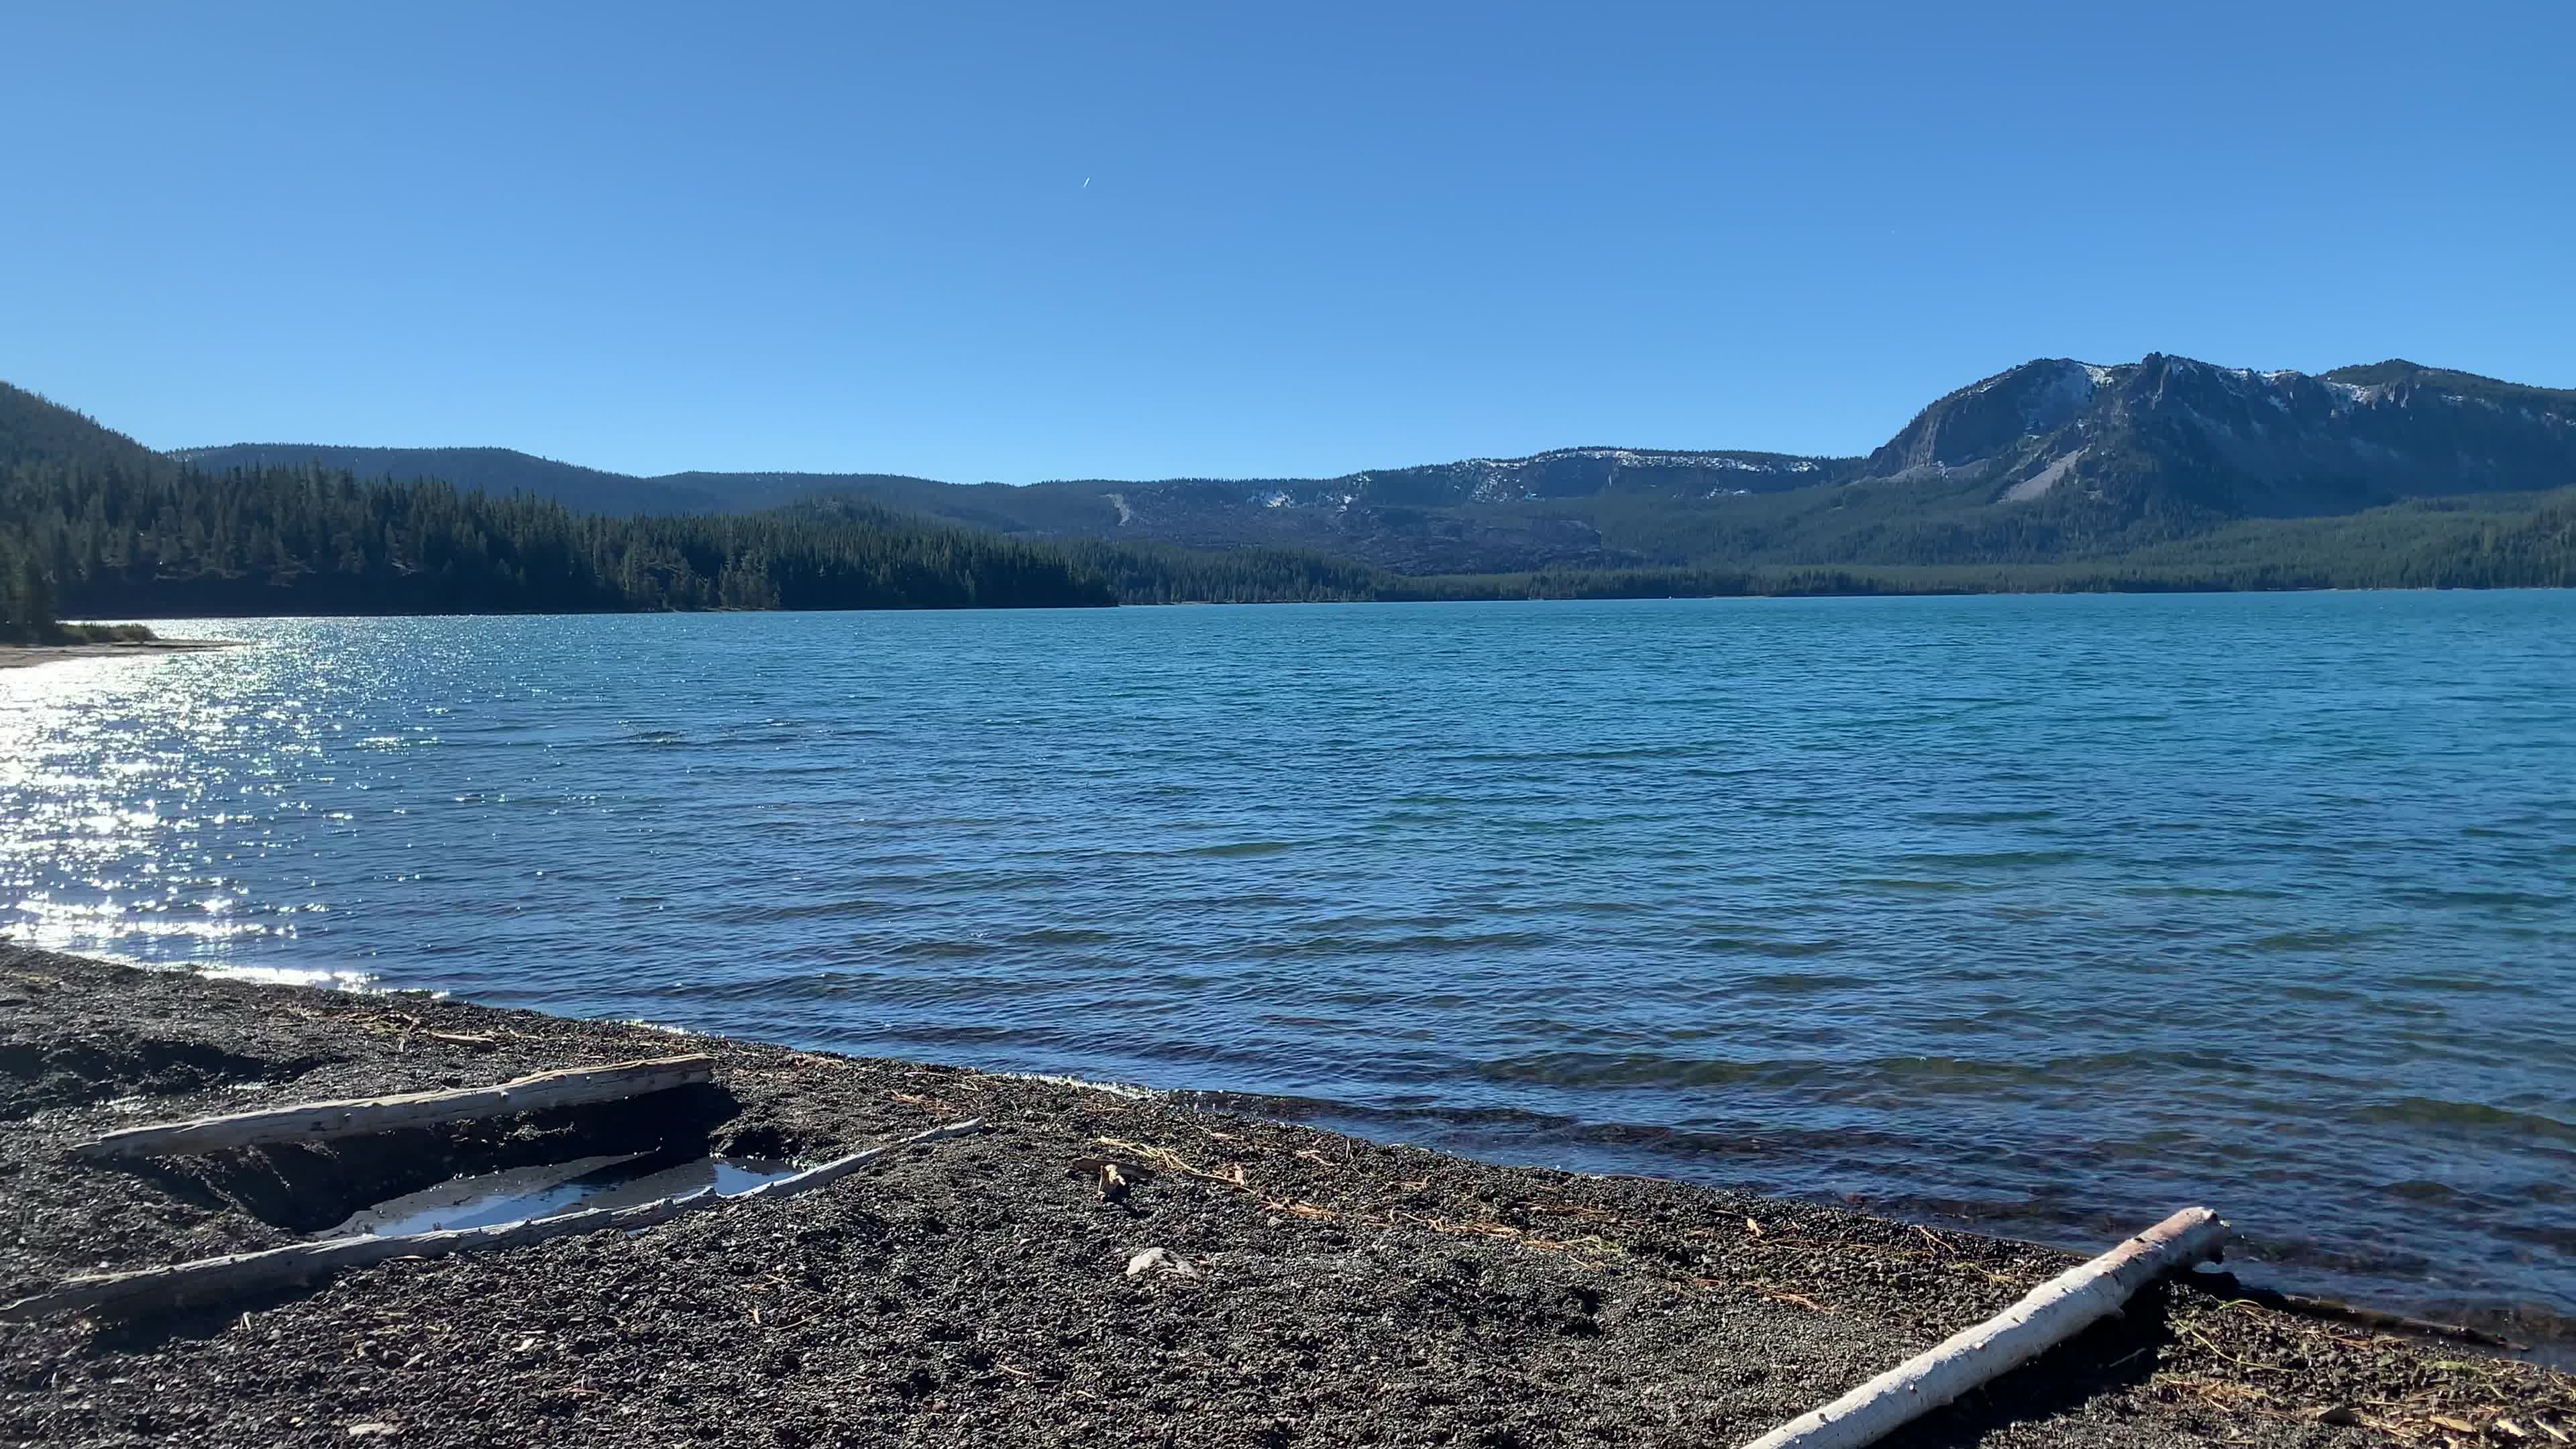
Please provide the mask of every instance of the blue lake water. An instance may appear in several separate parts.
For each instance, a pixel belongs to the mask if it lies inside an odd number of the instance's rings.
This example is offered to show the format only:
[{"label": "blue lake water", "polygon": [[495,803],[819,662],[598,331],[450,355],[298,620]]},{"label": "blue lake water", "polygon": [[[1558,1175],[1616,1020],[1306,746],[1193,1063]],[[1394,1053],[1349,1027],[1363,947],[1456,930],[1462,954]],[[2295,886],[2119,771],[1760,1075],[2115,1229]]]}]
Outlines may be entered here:
[{"label": "blue lake water", "polygon": [[257,640],[237,651],[0,672],[0,907],[16,940],[131,959],[450,990],[478,1000],[951,1062],[1250,1094],[1363,1133],[1523,1160],[1749,1185],[2089,1246],[2192,1201],[2219,1207],[2254,1238],[2260,1279],[2407,1306],[2576,1303],[2576,592],[1133,609],[1116,612],[263,621],[163,627]]}]

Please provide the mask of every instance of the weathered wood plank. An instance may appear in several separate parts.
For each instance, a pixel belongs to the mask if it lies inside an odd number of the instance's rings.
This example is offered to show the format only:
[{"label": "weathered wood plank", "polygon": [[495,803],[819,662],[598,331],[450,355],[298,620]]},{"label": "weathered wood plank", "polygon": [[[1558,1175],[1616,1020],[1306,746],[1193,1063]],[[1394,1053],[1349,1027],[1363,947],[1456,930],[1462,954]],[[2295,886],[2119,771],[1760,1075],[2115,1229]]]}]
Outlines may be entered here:
[{"label": "weathered wood plank", "polygon": [[2031,1360],[2117,1310],[2144,1284],[2163,1274],[2218,1255],[2231,1229],[2207,1208],[2185,1209],[2110,1251],[2039,1286],[2005,1313],[1965,1330],[1818,1409],[1748,1442],[1742,1449],[1861,1449],[1906,1423]]},{"label": "weathered wood plank", "polygon": [[713,1056],[691,1055],[541,1072],[496,1085],[301,1104],[123,1130],[73,1147],[74,1155],[94,1159],[134,1156],[179,1156],[282,1142],[307,1142],[622,1099],[712,1080],[715,1063]]},{"label": "weathered wood plank", "polygon": [[598,1209],[482,1227],[393,1236],[354,1236],[118,1273],[81,1277],[0,1307],[0,1319],[25,1321],[72,1309],[115,1317],[182,1308],[299,1285],[338,1271],[403,1258],[426,1258],[520,1246],[602,1230],[631,1230],[659,1224],[700,1209],[748,1200],[781,1198],[821,1187],[907,1146],[979,1132],[985,1123],[976,1117],[934,1127],[729,1196],[706,1190],[616,1209]]}]

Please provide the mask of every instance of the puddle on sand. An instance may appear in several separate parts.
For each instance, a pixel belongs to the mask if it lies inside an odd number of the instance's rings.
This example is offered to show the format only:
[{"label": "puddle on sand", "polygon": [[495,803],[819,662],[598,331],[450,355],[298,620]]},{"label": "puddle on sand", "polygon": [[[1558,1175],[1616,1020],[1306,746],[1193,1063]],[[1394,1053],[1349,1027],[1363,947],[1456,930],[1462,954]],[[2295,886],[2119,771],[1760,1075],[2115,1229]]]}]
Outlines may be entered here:
[{"label": "puddle on sand", "polygon": [[622,1156],[600,1156],[455,1179],[375,1205],[315,1236],[324,1239],[364,1234],[395,1235],[485,1226],[578,1211],[623,1207],[709,1188],[728,1196],[801,1170],[791,1162],[756,1158],[708,1157],[654,1170],[640,1167],[652,1154]]}]

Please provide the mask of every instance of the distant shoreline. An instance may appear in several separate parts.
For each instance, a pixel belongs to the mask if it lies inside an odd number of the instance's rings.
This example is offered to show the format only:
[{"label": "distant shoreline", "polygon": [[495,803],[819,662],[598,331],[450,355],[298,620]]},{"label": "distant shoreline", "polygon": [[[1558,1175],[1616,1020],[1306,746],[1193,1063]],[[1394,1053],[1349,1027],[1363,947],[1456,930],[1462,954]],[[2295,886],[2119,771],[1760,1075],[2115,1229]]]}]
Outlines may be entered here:
[{"label": "distant shoreline", "polygon": [[156,639],[130,642],[91,642],[55,645],[0,645],[0,669],[19,668],[83,658],[120,657],[196,652],[236,647],[249,641],[210,639]]},{"label": "distant shoreline", "polygon": [[[843,608],[776,608],[500,610],[227,613],[125,608],[122,615],[193,624],[220,624],[247,620],[492,619],[562,619],[743,616],[798,614],[1004,614],[1133,610],[1400,605],[1506,605],[1548,603],[2126,597],[2149,596],[2261,596],[2356,593],[2457,594],[2550,593],[2576,592],[2576,583],[2487,585],[2407,584],[2302,584],[2271,587],[2172,586],[2011,588],[1905,587],[1845,590],[1645,593],[1566,593],[1326,598],[1136,600],[1105,606],[987,606],[901,605]],[[200,650],[233,647],[253,640],[173,639],[124,644],[48,646],[0,645],[0,668],[100,653]]]}]

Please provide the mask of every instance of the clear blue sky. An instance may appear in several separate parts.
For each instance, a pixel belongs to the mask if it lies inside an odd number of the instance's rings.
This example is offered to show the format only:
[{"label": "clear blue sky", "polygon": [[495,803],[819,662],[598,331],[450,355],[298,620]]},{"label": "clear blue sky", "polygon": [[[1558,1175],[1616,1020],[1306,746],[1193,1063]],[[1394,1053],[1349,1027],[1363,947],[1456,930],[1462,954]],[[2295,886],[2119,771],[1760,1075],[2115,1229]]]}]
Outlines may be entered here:
[{"label": "clear blue sky", "polygon": [[1877,445],[1934,395],[2033,355],[2119,362],[2159,349],[2231,364],[2315,369],[2391,356],[2576,387],[2576,4],[2498,4],[1082,5],[1029,5],[19,4],[0,17],[0,129],[12,142],[0,194],[0,373],[163,447],[234,441],[503,445],[614,469],[894,470],[955,479],[1317,473],[1588,443],[1852,453]]}]

